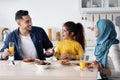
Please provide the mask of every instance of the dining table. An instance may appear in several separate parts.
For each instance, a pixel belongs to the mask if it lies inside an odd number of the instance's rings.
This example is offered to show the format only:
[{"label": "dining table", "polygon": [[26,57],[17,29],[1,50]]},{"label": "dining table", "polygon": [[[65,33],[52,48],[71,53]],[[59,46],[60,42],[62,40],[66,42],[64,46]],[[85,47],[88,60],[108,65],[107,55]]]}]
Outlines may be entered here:
[{"label": "dining table", "polygon": [[79,63],[79,61],[70,61],[71,65],[63,65],[58,61],[48,61],[51,63],[48,68],[38,67],[42,65],[39,65],[34,62],[23,62],[19,60],[16,60],[13,62],[9,60],[1,60],[0,63],[0,80],[97,80],[97,73],[98,73],[97,69],[92,68],[80,69],[80,67],[81,66],[77,65],[71,63]]}]

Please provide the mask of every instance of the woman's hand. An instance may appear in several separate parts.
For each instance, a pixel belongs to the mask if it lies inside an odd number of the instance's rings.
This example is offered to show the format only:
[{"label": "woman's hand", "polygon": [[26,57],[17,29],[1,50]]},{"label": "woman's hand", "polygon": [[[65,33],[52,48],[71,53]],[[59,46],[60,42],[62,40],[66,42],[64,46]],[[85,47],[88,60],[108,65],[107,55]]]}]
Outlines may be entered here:
[{"label": "woman's hand", "polygon": [[111,70],[103,68],[101,64],[99,62],[95,61],[93,61],[92,64],[93,67],[98,69],[98,71],[105,74],[109,76],[111,76]]},{"label": "woman's hand", "polygon": [[98,62],[97,61],[93,61],[92,63],[92,67],[97,69],[99,72],[102,68],[102,65]]}]

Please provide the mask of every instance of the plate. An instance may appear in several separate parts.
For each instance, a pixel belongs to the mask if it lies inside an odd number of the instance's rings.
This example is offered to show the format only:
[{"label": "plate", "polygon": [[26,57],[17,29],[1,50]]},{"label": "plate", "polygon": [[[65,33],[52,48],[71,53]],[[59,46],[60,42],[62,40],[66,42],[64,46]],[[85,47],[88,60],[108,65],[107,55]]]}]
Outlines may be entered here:
[{"label": "plate", "polygon": [[62,65],[71,65],[70,61],[66,60],[61,60],[58,62]]},{"label": "plate", "polygon": [[27,58],[20,61],[25,62],[34,62],[36,60],[34,58],[30,57]]},{"label": "plate", "polygon": [[34,62],[20,62],[24,65],[30,65],[36,63]]},{"label": "plate", "polygon": [[51,68],[51,63],[47,61],[39,60],[41,61],[36,62],[35,64],[38,68],[43,69],[47,69]]},{"label": "plate", "polygon": [[44,65],[36,64],[34,65],[40,69],[50,69],[51,68],[51,64],[49,65]]}]

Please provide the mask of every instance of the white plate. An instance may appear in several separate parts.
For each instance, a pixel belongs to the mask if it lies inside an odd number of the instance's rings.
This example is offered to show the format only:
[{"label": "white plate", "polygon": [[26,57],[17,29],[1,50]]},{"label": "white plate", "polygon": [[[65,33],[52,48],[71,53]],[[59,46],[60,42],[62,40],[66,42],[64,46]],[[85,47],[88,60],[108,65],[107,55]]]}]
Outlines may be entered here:
[{"label": "white plate", "polygon": [[44,65],[36,64],[34,65],[40,69],[50,69],[51,68],[51,64],[49,65]]},{"label": "white plate", "polygon": [[36,63],[34,62],[20,62],[24,65],[30,65]]}]

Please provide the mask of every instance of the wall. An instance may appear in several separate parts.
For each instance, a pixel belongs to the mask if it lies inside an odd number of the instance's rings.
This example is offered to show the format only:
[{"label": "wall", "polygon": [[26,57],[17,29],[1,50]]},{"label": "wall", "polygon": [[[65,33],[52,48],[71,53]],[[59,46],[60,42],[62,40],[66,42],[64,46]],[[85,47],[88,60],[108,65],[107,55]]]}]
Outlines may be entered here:
[{"label": "wall", "polygon": [[22,9],[29,10],[29,12],[32,18],[33,24],[34,25],[40,26],[44,28],[45,29],[49,27],[52,27],[53,29],[53,31],[60,30],[61,30],[61,26],[62,26],[64,22],[71,20],[77,22],[79,22],[80,19],[79,18],[80,14],[79,13],[78,6],[79,8],[78,4],[78,0],[0,0],[0,26],[5,26],[10,28],[11,29],[15,29],[17,27],[17,23],[16,25],[14,18],[14,15],[16,11]]},{"label": "wall", "polygon": [[[16,28],[17,26],[17,25],[14,19],[15,14],[17,10],[23,9],[28,10],[32,18],[33,24],[34,25],[39,26],[44,28],[47,33],[47,28],[51,27],[53,30],[53,35],[54,33],[53,40],[55,40],[55,32],[57,31],[61,31],[61,26],[62,26],[64,22],[69,21],[81,22],[84,25],[86,34],[86,40],[92,41],[90,40],[93,40],[94,42],[95,39],[93,31],[92,31],[86,28],[89,27],[93,27],[95,24],[97,20],[98,16],[98,14],[94,14],[95,18],[94,24],[91,19],[92,19],[92,14],[80,14],[79,5],[79,0],[0,0],[0,26],[3,26],[8,27],[12,30]],[[101,14],[101,18],[105,18],[105,15],[107,14]],[[82,17],[87,17],[87,20],[82,20]],[[120,14],[114,14],[114,16],[118,15]],[[108,14],[109,18],[111,14]]]}]

